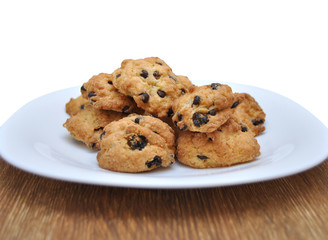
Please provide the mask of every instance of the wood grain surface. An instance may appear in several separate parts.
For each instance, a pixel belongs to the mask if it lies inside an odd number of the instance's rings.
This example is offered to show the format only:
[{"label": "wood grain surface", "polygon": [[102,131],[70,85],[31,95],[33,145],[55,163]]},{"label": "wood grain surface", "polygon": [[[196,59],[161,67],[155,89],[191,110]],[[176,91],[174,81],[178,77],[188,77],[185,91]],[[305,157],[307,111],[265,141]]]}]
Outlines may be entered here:
[{"label": "wood grain surface", "polygon": [[58,181],[45,178],[26,173],[9,165],[0,158],[0,239],[80,239],[191,239],[324,239],[328,237],[328,161],[306,172],[285,178],[260,183],[228,187],[186,190],[149,190],[95,186]]}]

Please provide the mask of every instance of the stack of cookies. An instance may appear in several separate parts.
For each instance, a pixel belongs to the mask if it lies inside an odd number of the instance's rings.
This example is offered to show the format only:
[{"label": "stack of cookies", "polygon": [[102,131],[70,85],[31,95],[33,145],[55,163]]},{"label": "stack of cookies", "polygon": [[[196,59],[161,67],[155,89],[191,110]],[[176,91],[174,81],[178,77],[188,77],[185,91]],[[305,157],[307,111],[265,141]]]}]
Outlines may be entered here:
[{"label": "stack of cookies", "polygon": [[97,158],[99,166],[109,170],[123,172],[140,172],[149,171],[159,167],[168,167],[177,160],[186,165],[196,168],[211,168],[227,166],[253,160],[260,155],[260,147],[255,137],[264,131],[265,114],[254,98],[246,93],[236,93],[226,84],[214,83],[199,87],[192,84],[188,77],[174,74],[169,66],[162,59],[155,57],[135,60],[125,60],[121,63],[121,67],[111,74],[101,73],[93,77],[81,86],[81,95],[66,104],[66,111],[70,116],[63,125],[76,140],[83,142],[91,149],[98,150]]}]

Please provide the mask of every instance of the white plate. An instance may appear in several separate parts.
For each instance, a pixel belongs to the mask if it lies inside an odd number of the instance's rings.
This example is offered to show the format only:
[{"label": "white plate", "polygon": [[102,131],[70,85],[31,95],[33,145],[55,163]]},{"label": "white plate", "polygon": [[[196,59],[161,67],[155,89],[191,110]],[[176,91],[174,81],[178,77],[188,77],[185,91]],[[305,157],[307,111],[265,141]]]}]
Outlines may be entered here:
[{"label": "white plate", "polygon": [[79,96],[79,88],[75,87],[55,92],[41,97],[27,104],[15,113],[10,119],[6,121],[0,129],[0,152],[3,158],[11,164],[28,172],[47,177],[74,182],[101,185],[140,188],[198,188],[234,185],[269,180],[295,174],[313,167],[325,160],[328,155],[328,130],[322,123],[306,110],[294,102],[282,96],[266,90],[250,86],[229,83],[234,92],[249,92],[260,104],[268,116],[265,123],[266,131],[257,138],[261,146],[261,156],[254,161],[230,167],[211,169],[195,169],[176,163],[168,168],[155,170],[151,172],[134,174],[113,172],[99,168],[96,159],[96,153],[87,149],[84,145],[72,139],[66,129],[61,126],[69,116],[65,113],[65,105],[71,97]]}]

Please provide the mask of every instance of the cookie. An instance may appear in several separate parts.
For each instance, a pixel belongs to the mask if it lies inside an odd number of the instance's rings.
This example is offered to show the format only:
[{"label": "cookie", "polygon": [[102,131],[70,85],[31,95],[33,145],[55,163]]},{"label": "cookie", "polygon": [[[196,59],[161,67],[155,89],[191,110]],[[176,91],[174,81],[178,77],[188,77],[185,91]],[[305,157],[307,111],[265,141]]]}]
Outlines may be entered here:
[{"label": "cookie", "polygon": [[82,95],[84,98],[89,100],[90,104],[92,104],[94,108],[98,109],[109,110],[120,112],[129,113],[134,112],[136,108],[136,104],[132,98],[125,95],[121,93],[114,87],[113,82],[113,77],[111,74],[101,73],[94,76],[87,82],[82,85],[81,90]]},{"label": "cookie", "polygon": [[109,124],[104,129],[100,143],[101,150],[97,155],[97,159],[100,167],[114,171],[125,172],[140,172],[149,171],[159,167],[168,167],[175,161],[174,154],[175,150],[173,130],[165,123],[159,119],[154,117],[134,114],[132,114],[120,120]]},{"label": "cookie", "polygon": [[180,91],[180,92],[179,96],[184,95],[184,94],[189,92],[196,86],[192,84],[192,83],[187,76],[179,75],[177,75],[177,79],[178,91]]},{"label": "cookie", "polygon": [[85,106],[89,104],[89,101],[83,98],[82,95],[81,95],[76,98],[71,98],[69,102],[65,105],[66,113],[70,115],[70,116],[74,115],[80,111],[84,109]]},{"label": "cookie", "polygon": [[90,148],[95,150],[99,150],[99,143],[100,137],[103,132],[104,127],[108,124],[112,122],[120,119],[127,116],[127,114],[117,112],[113,111],[101,110],[93,108],[91,105],[85,105],[84,109],[73,115],[68,119],[63,125],[70,133],[75,139],[84,143]]},{"label": "cookie", "polygon": [[264,124],[266,115],[258,103],[250,94],[246,93],[235,93],[235,97],[236,99],[234,104],[233,105],[234,110],[235,108],[233,115],[250,130],[257,136],[262,133],[265,129],[265,128]]},{"label": "cookie", "polygon": [[114,78],[113,82],[115,87],[123,94],[133,97],[138,106],[148,112],[158,117],[166,117],[172,114],[172,104],[175,99],[189,91],[190,86],[192,85],[188,78],[183,76],[178,77],[173,73],[171,68],[162,60],[156,57],[152,57],[148,58],[135,60],[129,59],[122,62],[121,67],[113,73]]},{"label": "cookie", "polygon": [[[170,117],[163,117],[159,118],[159,119],[167,124],[172,128],[174,132],[175,138],[176,140],[176,137],[180,131],[179,130],[176,126],[172,121],[172,118]],[[145,112],[140,115],[155,117],[156,119],[157,117],[145,111]]]},{"label": "cookie", "polygon": [[177,142],[177,157],[180,163],[196,168],[212,168],[228,166],[253,160],[260,155],[260,147],[252,132],[246,129],[233,117],[232,117],[216,131],[209,133],[189,132],[191,131],[180,132]]},{"label": "cookie", "polygon": [[182,131],[186,131],[186,130],[198,132],[212,132],[216,130],[229,119],[233,112],[232,106],[235,98],[231,88],[228,85],[216,83],[212,83],[211,85],[196,87],[190,92],[182,96],[175,101],[173,105],[173,110],[174,114],[172,118],[177,127]]}]

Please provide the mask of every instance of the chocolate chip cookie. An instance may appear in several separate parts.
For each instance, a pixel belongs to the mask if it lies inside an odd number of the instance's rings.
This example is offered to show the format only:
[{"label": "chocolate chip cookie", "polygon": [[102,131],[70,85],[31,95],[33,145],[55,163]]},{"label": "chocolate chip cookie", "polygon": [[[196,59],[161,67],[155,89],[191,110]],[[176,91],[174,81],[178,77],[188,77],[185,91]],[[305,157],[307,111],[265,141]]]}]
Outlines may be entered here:
[{"label": "chocolate chip cookie", "polygon": [[69,102],[65,105],[66,113],[72,116],[73,115],[74,115],[80,111],[84,109],[85,106],[89,104],[89,101],[83,98],[82,95],[81,95],[76,98],[71,98]]},{"label": "chocolate chip cookie", "polygon": [[131,59],[125,60],[121,63],[121,68],[117,69],[113,74],[113,82],[115,87],[122,93],[133,98],[139,107],[152,114],[158,117],[165,117],[172,114],[172,104],[175,99],[189,91],[190,86],[192,85],[188,78],[183,76],[178,76],[173,73],[171,68],[162,60],[156,57],[151,57],[149,58],[134,60]]},{"label": "chocolate chip cookie", "polygon": [[173,121],[181,131],[186,131],[186,130],[198,132],[213,132],[219,127],[227,121],[233,112],[232,106],[235,100],[232,90],[228,85],[216,83],[212,83],[211,85],[196,87],[188,93],[178,98],[173,105]]},{"label": "chocolate chip cookie", "polygon": [[250,94],[246,93],[235,93],[235,97],[236,99],[233,105],[234,111],[233,115],[251,131],[257,136],[262,133],[265,129],[265,128],[264,124],[266,115],[258,103]]},{"label": "chocolate chip cookie", "polygon": [[175,160],[174,156],[175,146],[173,130],[165,123],[159,119],[155,117],[132,114],[131,115],[120,120],[111,123],[105,127],[102,135],[101,136],[100,146],[101,150],[98,152],[97,159],[100,167],[114,171],[125,172],[140,172],[149,171],[159,167],[169,167]]},{"label": "chocolate chip cookie", "polygon": [[113,82],[113,75],[104,73],[99,74],[94,76],[87,82],[82,85],[81,90],[82,95],[84,98],[89,100],[90,104],[92,104],[94,108],[106,110],[110,110],[119,112],[128,113],[134,112],[137,109],[136,104],[132,98],[121,93],[114,87]]},{"label": "chocolate chip cookie", "polygon": [[247,162],[253,160],[260,155],[260,147],[252,132],[246,129],[233,117],[232,117],[216,131],[210,133],[190,132],[191,131],[180,132],[177,142],[177,157],[180,163],[196,168],[212,168],[228,166],[239,163]]},{"label": "chocolate chip cookie", "polygon": [[75,139],[84,143],[90,148],[95,150],[99,149],[99,143],[100,137],[103,132],[104,127],[108,124],[112,122],[120,119],[127,116],[127,114],[112,111],[95,109],[90,105],[85,105],[84,109],[71,116],[63,125],[70,133]]}]

